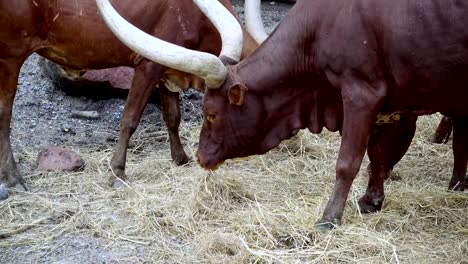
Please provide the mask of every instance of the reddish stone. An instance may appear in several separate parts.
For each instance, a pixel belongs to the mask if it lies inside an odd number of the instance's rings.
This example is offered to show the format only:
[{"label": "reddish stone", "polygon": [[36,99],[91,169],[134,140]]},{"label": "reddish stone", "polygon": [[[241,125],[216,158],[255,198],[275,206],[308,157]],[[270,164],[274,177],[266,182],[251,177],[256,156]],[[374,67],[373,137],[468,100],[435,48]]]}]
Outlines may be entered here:
[{"label": "reddish stone", "polygon": [[77,153],[72,150],[64,148],[52,146],[50,146],[43,150],[39,154],[38,161],[38,165],[37,169],[41,171],[75,171],[79,170],[83,168],[85,164],[83,160]]},{"label": "reddish stone", "polygon": [[112,87],[130,90],[134,73],[134,69],[127,67],[117,67],[115,68],[104,69],[98,70],[89,70],[82,76],[78,79],[89,81],[96,82],[108,82]]}]

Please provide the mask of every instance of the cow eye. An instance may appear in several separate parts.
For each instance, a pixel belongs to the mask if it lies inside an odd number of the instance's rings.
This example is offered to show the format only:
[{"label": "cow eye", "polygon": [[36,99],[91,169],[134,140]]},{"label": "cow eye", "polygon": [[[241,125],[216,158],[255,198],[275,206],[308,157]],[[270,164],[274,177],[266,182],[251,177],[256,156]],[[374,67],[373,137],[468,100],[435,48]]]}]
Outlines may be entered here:
[{"label": "cow eye", "polygon": [[206,115],[206,119],[210,122],[214,122],[217,117],[217,115],[213,113],[208,114]]}]

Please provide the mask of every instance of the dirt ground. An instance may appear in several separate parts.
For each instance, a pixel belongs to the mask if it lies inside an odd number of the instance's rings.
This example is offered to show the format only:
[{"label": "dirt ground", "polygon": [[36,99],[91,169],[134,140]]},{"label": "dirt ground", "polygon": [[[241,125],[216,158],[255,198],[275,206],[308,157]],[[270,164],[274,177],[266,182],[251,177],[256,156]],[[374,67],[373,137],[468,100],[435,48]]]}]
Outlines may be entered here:
[{"label": "dirt ground", "polygon": [[[168,138],[157,103],[148,105],[139,128],[133,137],[128,158],[129,187],[117,192],[108,187],[109,163],[118,133],[120,118],[124,105],[124,99],[96,100],[80,97],[71,97],[54,88],[38,67],[39,56],[33,54],[22,67],[15,104],[11,138],[15,155],[31,192],[13,194],[7,200],[0,202],[0,263],[281,263],[468,263],[468,193],[447,192],[446,188],[451,172],[452,161],[450,145],[434,145],[426,141],[437,125],[438,116],[420,118],[416,137],[409,152],[395,171],[403,179],[386,183],[387,196],[382,212],[367,216],[356,212],[356,201],[365,190],[366,178],[362,173],[353,186],[345,213],[344,225],[329,233],[320,233],[313,225],[321,214],[334,183],[334,165],[339,145],[339,135],[325,132],[320,135],[303,134],[265,155],[238,162],[230,161],[216,172],[206,173],[193,162],[178,168],[170,162]],[[50,144],[68,147],[80,153],[86,162],[85,171],[74,173],[40,173],[35,171],[37,151]],[[183,122],[180,135],[190,157],[196,150],[201,117],[200,109],[202,94],[189,90],[182,95]],[[263,13],[267,31],[271,31],[289,10],[291,3],[264,1]],[[71,118],[72,110],[97,110],[101,117],[96,120]],[[234,0],[236,10],[242,18],[242,1]],[[1,235],[16,233],[5,238]]]}]

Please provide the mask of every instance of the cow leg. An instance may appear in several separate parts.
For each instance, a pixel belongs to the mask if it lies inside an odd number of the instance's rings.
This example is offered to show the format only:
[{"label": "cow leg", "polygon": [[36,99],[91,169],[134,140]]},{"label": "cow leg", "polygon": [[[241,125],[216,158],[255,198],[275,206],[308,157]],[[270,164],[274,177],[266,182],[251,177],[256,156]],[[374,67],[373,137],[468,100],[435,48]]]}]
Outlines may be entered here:
[{"label": "cow leg", "polygon": [[350,188],[360,168],[366,149],[371,127],[386,90],[386,86],[383,84],[378,87],[372,87],[363,81],[357,80],[352,80],[347,84],[342,87],[343,107],[343,111],[344,115],[342,131],[342,139],[336,167],[336,180],[333,192],[328,202],[321,219],[318,223],[320,230],[328,230],[337,225],[341,224],[344,208]]},{"label": "cow leg", "polygon": [[162,82],[160,82],[159,86],[163,116],[168,131],[170,143],[171,152],[171,156],[176,165],[182,165],[188,163],[189,159],[184,150],[180,140],[179,133],[179,127],[181,119],[179,93],[170,91],[166,88]]},{"label": "cow leg", "polygon": [[453,175],[450,181],[449,185],[449,189],[457,191],[464,191],[465,185],[465,180],[467,168],[468,160],[468,118],[453,118],[453,140],[452,144],[454,160]]},{"label": "cow leg", "polygon": [[9,61],[0,60],[0,80],[1,84],[0,91],[0,182],[1,180],[0,189],[0,200],[8,198],[8,187],[12,187],[18,185],[22,185],[26,189],[23,178],[19,174],[13,155],[10,142],[10,126],[13,104],[17,88],[17,82],[21,65],[21,63],[13,63]]},{"label": "cow leg", "polygon": [[375,130],[370,134],[367,151],[370,161],[370,172],[368,186],[365,194],[359,199],[359,206],[361,213],[370,213],[380,211],[385,197],[384,190],[384,182],[389,176],[393,168],[402,158],[408,149],[414,136],[416,128],[417,115],[407,114],[409,115],[402,115],[400,120],[389,124],[375,125]]},{"label": "cow leg", "polygon": [[133,78],[132,85],[127,98],[126,103],[122,117],[121,122],[119,139],[113,156],[111,162],[111,168],[115,177],[110,177],[111,185],[115,188],[119,188],[122,184],[121,180],[126,180],[125,169],[128,144],[131,137],[137,128],[144,110],[150,97],[155,84],[163,74],[164,68],[159,65],[144,59],[135,69],[135,73]]},{"label": "cow leg", "polygon": [[435,132],[431,141],[434,143],[443,144],[441,143],[446,143],[449,139],[453,127],[452,123],[452,119],[451,117],[443,116]]}]

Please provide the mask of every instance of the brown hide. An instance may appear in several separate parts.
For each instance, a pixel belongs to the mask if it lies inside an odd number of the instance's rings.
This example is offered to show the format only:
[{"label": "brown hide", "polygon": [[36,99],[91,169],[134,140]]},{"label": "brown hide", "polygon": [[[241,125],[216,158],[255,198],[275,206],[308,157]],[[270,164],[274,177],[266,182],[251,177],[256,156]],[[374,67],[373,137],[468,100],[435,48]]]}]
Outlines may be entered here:
[{"label": "brown hide", "polygon": [[[134,67],[142,59],[122,44],[110,31],[104,23],[98,12],[95,1],[91,0],[78,1],[56,0],[49,1],[43,0],[30,1],[26,0],[13,1],[1,0],[0,5],[0,18],[3,25],[1,44],[9,52],[8,48],[16,44],[15,55],[27,56],[32,52],[36,52],[52,61],[69,68],[78,70],[99,69],[121,66],[127,66]],[[113,0],[112,3],[118,12],[131,23],[144,31],[167,41],[192,49],[218,54],[220,50],[220,38],[216,30],[192,2],[188,0],[174,1],[165,0],[153,1],[140,1],[136,4],[130,1],[119,1]],[[245,33],[247,41],[243,50],[243,56],[249,54],[256,46],[255,42]],[[230,2],[225,0],[222,3],[233,12]]]},{"label": "brown hide", "polygon": [[[227,79],[221,88],[209,90],[205,95],[203,110],[206,118],[202,127],[197,155],[200,165],[207,169],[214,168],[226,159],[265,153],[290,136],[295,129],[307,128],[316,134],[324,128],[341,130],[342,140],[336,167],[336,184],[321,221],[322,227],[328,228],[340,222],[348,192],[361,164],[377,116],[395,113],[419,115],[440,112],[461,118],[468,118],[468,109],[465,104],[468,90],[468,3],[454,0],[410,1],[363,0],[347,1],[314,0],[297,2],[270,37],[248,58],[236,65],[229,67]],[[237,90],[239,86],[248,88],[241,100],[243,104],[229,104],[232,90]],[[383,196],[370,202],[374,206],[383,200]],[[461,167],[466,164],[466,159],[462,158]],[[369,182],[384,182],[373,179]]]},{"label": "brown hide", "polygon": [[[76,71],[124,66],[135,68],[135,73],[122,118],[119,141],[111,163],[112,170],[116,176],[125,179],[125,167],[126,153],[129,139],[137,127],[143,111],[153,87],[159,83],[165,123],[168,126],[172,158],[178,164],[186,163],[188,158],[181,144],[178,132],[180,120],[179,98],[177,93],[168,92],[162,80],[169,75],[172,82],[185,87],[192,86],[201,86],[200,81],[193,76],[173,71],[143,58],[130,50],[118,40],[108,28],[100,16],[95,0],[0,0],[0,77],[2,81],[0,89],[0,175],[4,175],[0,182],[10,186],[24,182],[18,173],[9,142],[9,131],[13,99],[15,95],[18,75],[22,64],[27,57],[34,52],[69,69]],[[121,15],[131,23],[142,30],[163,40],[191,49],[219,54],[221,47],[219,34],[211,23],[191,0],[140,0],[136,1],[120,0],[111,0],[112,4]],[[257,45],[249,35],[244,32],[245,40],[243,50],[243,57],[250,53]],[[221,0],[221,3],[233,13],[233,9],[228,0]]]}]

